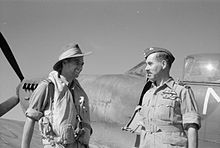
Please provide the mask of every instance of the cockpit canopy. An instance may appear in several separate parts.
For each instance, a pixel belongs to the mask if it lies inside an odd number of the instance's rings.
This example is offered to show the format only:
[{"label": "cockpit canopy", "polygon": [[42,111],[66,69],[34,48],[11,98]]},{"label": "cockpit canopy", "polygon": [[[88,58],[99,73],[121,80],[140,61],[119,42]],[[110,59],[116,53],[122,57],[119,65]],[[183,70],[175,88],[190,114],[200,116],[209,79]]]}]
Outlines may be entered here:
[{"label": "cockpit canopy", "polygon": [[204,54],[190,55],[185,58],[185,62],[183,74],[183,81],[187,81],[202,82],[216,82],[220,83],[220,53],[216,54]]}]

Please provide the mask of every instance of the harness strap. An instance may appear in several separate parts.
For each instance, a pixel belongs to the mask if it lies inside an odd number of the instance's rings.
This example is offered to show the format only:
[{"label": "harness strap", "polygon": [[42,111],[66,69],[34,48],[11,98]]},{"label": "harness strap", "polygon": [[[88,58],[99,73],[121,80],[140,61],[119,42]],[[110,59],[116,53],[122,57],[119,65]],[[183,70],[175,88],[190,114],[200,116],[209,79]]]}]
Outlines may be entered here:
[{"label": "harness strap", "polygon": [[54,103],[54,90],[55,90],[53,82],[49,79],[46,79],[46,80],[49,84],[48,83],[48,88],[50,99],[50,104],[49,108],[50,112],[50,121],[52,125],[53,123],[53,117]]}]

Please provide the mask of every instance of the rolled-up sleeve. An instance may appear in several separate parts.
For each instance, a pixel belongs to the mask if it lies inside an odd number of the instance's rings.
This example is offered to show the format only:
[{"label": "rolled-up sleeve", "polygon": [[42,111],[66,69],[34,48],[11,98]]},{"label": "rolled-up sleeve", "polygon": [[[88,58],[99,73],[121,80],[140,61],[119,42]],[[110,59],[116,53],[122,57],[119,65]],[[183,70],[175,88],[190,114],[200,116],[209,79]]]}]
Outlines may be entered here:
[{"label": "rolled-up sleeve", "polygon": [[182,99],[181,110],[182,114],[183,122],[184,127],[186,127],[186,125],[191,124],[197,124],[199,129],[201,125],[200,117],[197,105],[192,89],[189,87],[185,87],[181,92],[181,96],[180,96]]},{"label": "rolled-up sleeve", "polygon": [[40,83],[39,83],[38,87],[35,89],[30,98],[30,103],[28,108],[26,112],[25,113],[26,116],[33,119],[38,121],[43,115],[43,112],[47,104],[49,99],[47,98],[49,98],[48,93],[49,95],[48,90],[48,83],[43,81]]}]

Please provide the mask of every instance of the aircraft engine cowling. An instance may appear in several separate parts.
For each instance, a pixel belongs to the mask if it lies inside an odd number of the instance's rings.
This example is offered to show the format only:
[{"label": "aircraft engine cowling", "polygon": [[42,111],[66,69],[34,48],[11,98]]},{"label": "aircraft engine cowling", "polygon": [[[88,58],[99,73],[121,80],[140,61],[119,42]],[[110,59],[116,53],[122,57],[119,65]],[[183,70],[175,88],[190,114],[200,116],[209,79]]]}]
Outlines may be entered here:
[{"label": "aircraft engine cowling", "polygon": [[18,85],[17,90],[17,94],[20,100],[20,103],[23,111],[24,113],[27,109],[28,108],[31,95],[33,92],[37,87],[40,81],[41,81],[45,78],[39,78],[37,79],[31,79],[29,80],[25,79]]}]

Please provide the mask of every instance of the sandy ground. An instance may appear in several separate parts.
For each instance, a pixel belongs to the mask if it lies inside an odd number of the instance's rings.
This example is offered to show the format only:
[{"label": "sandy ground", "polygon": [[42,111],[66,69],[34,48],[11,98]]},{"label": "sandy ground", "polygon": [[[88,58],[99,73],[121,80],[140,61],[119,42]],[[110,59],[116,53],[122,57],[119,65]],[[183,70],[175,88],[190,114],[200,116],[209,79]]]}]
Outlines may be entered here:
[{"label": "sandy ground", "polygon": [[[90,148],[125,148],[132,147],[134,135],[126,132],[121,131],[121,127],[113,124],[109,125],[105,123],[92,123],[92,126],[94,131],[90,141]],[[24,122],[20,121],[11,120],[5,119],[0,119],[0,148],[20,148],[21,141]],[[36,123],[34,134],[32,138],[31,145],[32,148],[42,148],[42,146],[40,138],[41,138],[38,129],[37,125]]]}]

